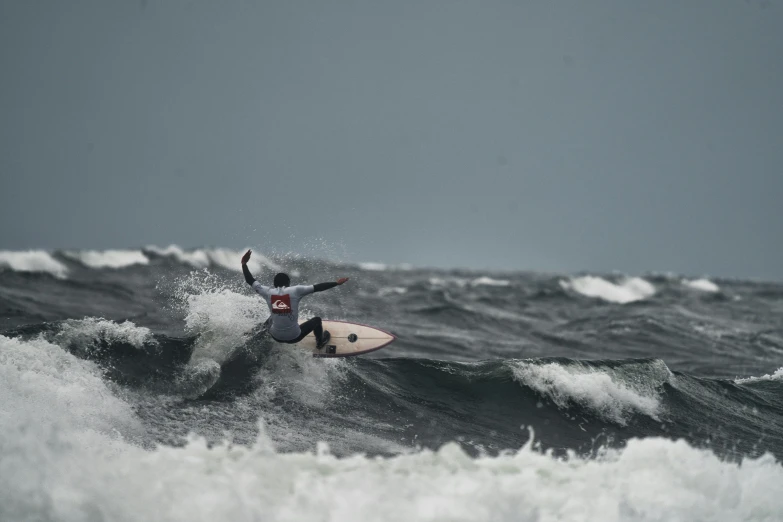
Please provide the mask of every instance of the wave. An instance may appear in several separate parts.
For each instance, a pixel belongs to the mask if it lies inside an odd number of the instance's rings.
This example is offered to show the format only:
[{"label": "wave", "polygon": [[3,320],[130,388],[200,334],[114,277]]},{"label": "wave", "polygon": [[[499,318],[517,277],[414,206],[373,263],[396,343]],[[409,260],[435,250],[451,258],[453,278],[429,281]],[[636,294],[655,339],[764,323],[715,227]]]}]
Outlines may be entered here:
[{"label": "wave", "polygon": [[383,287],[378,290],[378,297],[384,297],[395,294],[398,295],[402,295],[406,294],[408,289],[405,287],[400,286],[396,287]]},{"label": "wave", "polygon": [[[733,461],[723,460],[710,450],[695,447],[685,441],[660,438],[632,439],[619,449],[600,448],[595,459],[570,453],[560,458],[540,449],[531,432],[515,450],[471,456],[457,441],[384,457],[359,454],[336,456],[326,443],[318,443],[314,451],[282,451],[268,433],[263,412],[253,444],[246,446],[226,441],[214,445],[192,434],[182,447],[159,445],[145,449],[137,441],[142,430],[136,411],[107,384],[94,364],[77,358],[43,339],[21,340],[0,336],[1,419],[0,442],[5,458],[0,459],[0,520],[21,520],[44,517],[66,521],[98,517],[116,520],[181,520],[241,518],[272,520],[319,520],[327,518],[355,520],[443,519],[456,520],[712,520],[775,520],[783,510],[783,498],[776,493],[783,480],[783,466],[770,454]],[[301,394],[311,401],[325,396],[318,379],[310,382],[300,372]],[[647,372],[665,371],[655,362],[643,364]],[[310,416],[318,406],[311,402],[302,405]]]},{"label": "wave", "polygon": [[622,374],[607,367],[599,369],[577,363],[566,365],[555,363],[547,363],[519,361],[510,363],[516,380],[538,392],[555,403],[559,408],[566,408],[573,404],[581,405],[605,420],[625,426],[631,414],[640,413],[658,420],[662,409],[658,390],[670,374],[663,361],[655,361],[653,365],[643,369],[652,379],[639,379],[638,369],[634,379],[623,380]]},{"label": "wave", "polygon": [[125,321],[119,324],[103,318],[86,317],[80,320],[68,319],[59,326],[59,330],[54,337],[55,342],[63,346],[77,346],[82,349],[100,344],[125,343],[140,349],[146,344],[156,344],[157,342],[149,328],[137,326],[132,321]]},{"label": "wave", "polygon": [[404,263],[392,265],[376,262],[361,262],[356,265],[362,270],[367,271],[383,272],[384,271],[408,271],[413,269],[413,266],[407,263]]},{"label": "wave", "polygon": [[254,443],[249,448],[225,442],[210,447],[204,439],[192,436],[183,448],[160,447],[148,452],[129,444],[108,445],[102,438],[85,445],[74,432],[61,433],[56,451],[30,436],[16,443],[16,455],[0,464],[0,518],[17,521],[42,512],[59,521],[83,520],[98,513],[113,520],[211,520],[234,519],[285,520],[441,520],[639,520],[774,520],[783,510],[783,498],[775,491],[783,481],[783,467],[769,455],[736,463],[723,461],[709,451],[695,448],[685,442],[654,438],[630,441],[624,449],[606,451],[596,459],[557,458],[536,449],[532,440],[517,451],[472,458],[453,442],[434,450],[424,450],[382,459],[359,454],[344,458],[333,455],[324,443],[313,452],[278,453],[262,426]]},{"label": "wave", "polygon": [[470,284],[473,286],[493,286],[504,287],[510,285],[510,281],[490,278],[490,277],[483,276],[472,280]]},{"label": "wave", "polygon": [[176,245],[170,245],[164,249],[153,245],[149,245],[144,248],[145,251],[161,257],[168,257],[176,259],[178,262],[190,265],[196,268],[205,268],[210,266],[210,259],[205,250],[198,249],[191,251],[186,251]]},{"label": "wave", "polygon": [[496,279],[486,276],[482,276],[477,278],[453,277],[447,279],[438,277],[429,278],[429,285],[436,287],[456,286],[460,288],[464,288],[469,285],[474,287],[479,286],[490,286],[505,287],[511,285],[510,281],[501,279]]},{"label": "wave", "polygon": [[234,349],[245,344],[251,333],[263,323],[268,316],[268,311],[255,295],[241,294],[226,286],[222,280],[208,273],[198,272],[180,280],[175,291],[175,297],[185,315],[185,332],[197,336],[192,362],[198,362],[203,359],[209,359],[221,363],[227,359]]},{"label": "wave", "polygon": [[385,271],[389,268],[387,264],[375,262],[363,262],[358,264],[359,268],[366,271]]},{"label": "wave", "polygon": [[783,366],[771,374],[766,374],[760,377],[738,378],[734,380],[735,383],[742,384],[765,381],[783,381]]},{"label": "wave", "polygon": [[[162,248],[152,245],[147,245],[144,250],[157,256],[173,258],[179,262],[197,268],[205,268],[211,266],[217,266],[234,271],[241,272],[240,259],[247,249],[236,250],[227,248],[199,249],[187,251],[176,245],[170,245],[166,248]],[[256,272],[264,268],[279,271],[282,267],[263,255],[254,251],[248,266],[251,271]]]},{"label": "wave", "polygon": [[596,276],[581,276],[559,281],[561,286],[564,290],[571,290],[588,297],[599,298],[609,302],[624,304],[642,300],[653,296],[656,292],[655,287],[647,281],[638,277],[626,278],[617,284]]},{"label": "wave", "polygon": [[4,428],[0,432],[6,432],[12,427],[44,423],[96,432],[115,437],[121,432],[130,435],[139,432],[140,425],[127,404],[113,395],[101,377],[102,373],[94,363],[78,358],[52,343],[42,338],[23,340],[0,335],[0,374],[3,384],[0,388],[0,402],[3,406],[0,416]]},{"label": "wave", "polygon": [[48,273],[58,278],[65,278],[68,272],[67,266],[53,258],[48,252],[41,250],[30,250],[28,251],[0,251],[0,268],[9,268],[14,271],[23,272],[39,272]]},{"label": "wave", "polygon": [[[234,271],[241,272],[241,268],[240,259],[247,249],[238,250],[234,250],[226,248],[218,248],[214,249],[207,249],[205,251],[212,264]],[[248,265],[252,272],[256,272],[264,268],[277,271],[281,270],[280,266],[259,253],[254,252]]]},{"label": "wave", "polygon": [[[120,269],[138,265],[149,265],[153,257],[171,258],[180,263],[196,268],[220,267],[237,272],[241,272],[240,258],[247,249],[238,250],[221,248],[185,250],[175,245],[171,245],[165,248],[149,245],[140,250],[127,249],[93,250],[70,250],[57,253],[90,269]],[[44,250],[31,250],[29,251],[0,251],[0,268],[6,267],[18,272],[46,272],[63,279],[68,273],[67,266]],[[262,254],[255,252],[248,265],[253,273],[263,269],[281,271],[281,266]]]},{"label": "wave", "polygon": [[721,291],[718,285],[708,279],[702,278],[701,279],[689,280],[683,280],[682,284],[692,289],[693,289],[705,292],[715,293]]},{"label": "wave", "polygon": [[123,268],[134,265],[145,265],[149,264],[149,259],[139,250],[107,250],[103,251],[91,250],[83,251],[67,251],[63,252],[64,255],[79,262],[88,267],[98,269],[107,268],[116,269]]}]

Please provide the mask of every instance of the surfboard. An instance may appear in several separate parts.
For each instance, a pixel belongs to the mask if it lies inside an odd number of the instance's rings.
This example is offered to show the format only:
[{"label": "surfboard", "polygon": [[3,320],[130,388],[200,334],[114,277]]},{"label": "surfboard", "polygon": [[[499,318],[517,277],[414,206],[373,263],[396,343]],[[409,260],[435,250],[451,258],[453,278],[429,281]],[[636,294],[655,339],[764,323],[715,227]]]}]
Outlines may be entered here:
[{"label": "surfboard", "polygon": [[322,349],[316,349],[315,335],[311,333],[294,346],[313,352],[313,357],[345,357],[361,355],[381,349],[394,341],[396,336],[386,331],[366,325],[341,321],[323,320],[323,330],[328,330],[331,335],[330,341]]}]

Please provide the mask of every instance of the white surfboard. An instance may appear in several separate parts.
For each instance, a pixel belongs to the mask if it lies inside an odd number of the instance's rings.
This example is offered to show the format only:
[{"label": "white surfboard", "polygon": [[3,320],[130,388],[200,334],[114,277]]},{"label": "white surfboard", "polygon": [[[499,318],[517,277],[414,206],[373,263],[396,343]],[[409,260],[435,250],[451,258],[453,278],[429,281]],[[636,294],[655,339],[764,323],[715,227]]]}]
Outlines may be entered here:
[{"label": "white surfboard", "polygon": [[343,357],[361,355],[383,348],[395,340],[396,336],[383,330],[368,326],[349,322],[324,320],[323,325],[324,330],[328,330],[331,335],[330,341],[322,349],[316,349],[316,343],[314,333],[309,334],[297,344],[293,345],[312,352],[314,357]]}]

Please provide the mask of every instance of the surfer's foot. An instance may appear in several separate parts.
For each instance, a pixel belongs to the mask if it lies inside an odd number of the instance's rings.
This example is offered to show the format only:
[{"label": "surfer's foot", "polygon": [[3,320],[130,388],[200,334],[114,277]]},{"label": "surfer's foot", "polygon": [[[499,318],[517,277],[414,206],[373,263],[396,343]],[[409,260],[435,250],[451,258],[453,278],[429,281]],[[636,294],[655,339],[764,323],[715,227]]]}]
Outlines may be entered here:
[{"label": "surfer's foot", "polygon": [[322,337],[321,341],[317,345],[317,349],[321,349],[322,348],[328,343],[331,338],[330,332],[328,331],[324,331]]}]

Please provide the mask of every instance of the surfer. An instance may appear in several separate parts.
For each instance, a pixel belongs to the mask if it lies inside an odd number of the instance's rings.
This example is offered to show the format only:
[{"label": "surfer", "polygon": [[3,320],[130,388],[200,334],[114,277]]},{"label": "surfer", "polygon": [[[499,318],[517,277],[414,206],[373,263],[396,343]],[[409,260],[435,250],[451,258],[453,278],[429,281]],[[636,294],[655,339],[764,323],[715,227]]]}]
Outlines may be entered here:
[{"label": "surfer", "polygon": [[313,285],[306,285],[290,286],[290,279],[286,273],[278,273],[274,278],[274,287],[263,286],[254,278],[247,267],[252,251],[248,250],[241,259],[242,270],[246,281],[256,292],[264,298],[269,308],[271,315],[268,321],[270,335],[278,342],[292,344],[300,341],[313,331],[315,336],[317,348],[321,348],[327,344],[331,337],[329,331],[323,331],[321,317],[315,317],[299,325],[298,320],[298,306],[301,298],[312,293],[330,289],[345,283],[350,278],[340,278],[335,282],[320,283]]}]

